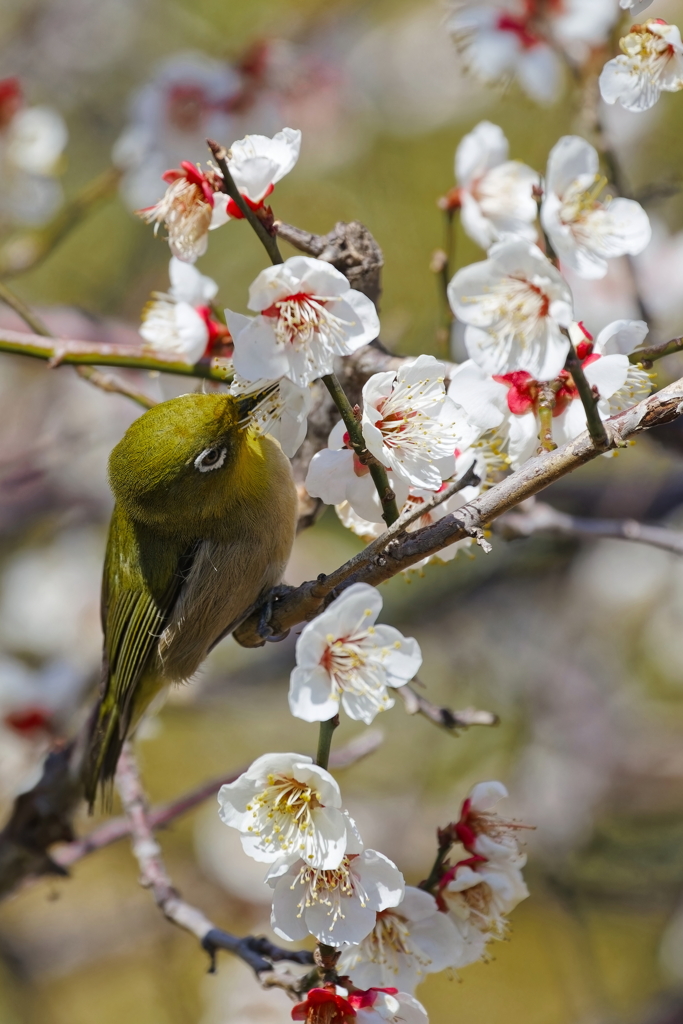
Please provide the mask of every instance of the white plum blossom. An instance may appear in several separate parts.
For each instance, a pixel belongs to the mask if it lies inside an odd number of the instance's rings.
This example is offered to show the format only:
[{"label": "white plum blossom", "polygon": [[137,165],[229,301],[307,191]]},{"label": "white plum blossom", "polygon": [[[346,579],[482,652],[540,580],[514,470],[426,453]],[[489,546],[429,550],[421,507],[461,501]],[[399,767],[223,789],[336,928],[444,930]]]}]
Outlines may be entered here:
[{"label": "white plum blossom", "polygon": [[333,372],[333,360],[336,355],[348,355],[376,338],[379,332],[379,322],[375,306],[367,296],[351,288],[346,277],[328,263],[308,257],[295,256],[278,265],[264,269],[250,286],[248,308],[260,314],[252,319],[226,309],[225,314],[234,342],[234,364],[236,372],[247,380],[287,378],[300,387],[305,387],[318,377]]},{"label": "white plum blossom", "polygon": [[516,77],[526,94],[539,103],[552,103],[558,98],[562,81],[562,63],[559,55],[542,35],[538,33],[528,4],[523,0],[483,0],[467,0],[454,4],[447,26],[462,56],[467,70],[486,83],[504,83]]},{"label": "white plum blossom", "polygon": [[462,957],[464,944],[458,930],[448,915],[440,911],[436,900],[431,894],[420,889],[407,886],[403,900],[399,905],[378,914],[374,927],[357,946],[343,950],[337,968],[340,975],[349,977],[355,985],[361,988],[382,987],[395,987],[410,994],[427,975],[458,965]]},{"label": "white plum blossom", "polygon": [[608,42],[611,31],[617,20],[618,14],[614,0],[553,0],[549,3],[533,0],[527,5],[537,17],[542,17],[547,26],[548,34],[573,61],[582,63],[588,58],[591,50]]},{"label": "white plum blossom", "polygon": [[485,250],[505,236],[517,236],[532,242],[536,240],[537,234],[534,224],[537,214],[537,206],[532,191],[541,181],[536,171],[521,162],[508,159],[509,143],[500,127],[487,121],[483,121],[462,139],[456,151],[455,168],[457,187],[452,194],[452,204],[459,206],[461,223],[467,234]]},{"label": "white plum blossom", "polygon": [[539,379],[551,379],[562,369],[570,346],[562,331],[572,321],[572,299],[570,289],[560,274],[538,247],[522,240],[511,240],[498,243],[492,247],[487,260],[463,268],[456,273],[447,289],[452,312],[465,325],[464,340],[469,356],[489,373],[505,373],[515,370],[525,370]]},{"label": "white plum blossom", "polygon": [[183,160],[196,161],[204,158],[207,138],[223,140],[233,138],[240,130],[237,114],[243,101],[244,86],[239,72],[226,61],[212,59],[208,54],[189,51],[175,54],[155,67],[150,79],[134,92],[131,98],[126,126],[114,145],[112,156],[114,164],[123,171],[121,190],[125,203],[133,210],[153,204],[160,198],[163,188],[160,182],[164,171]]},{"label": "white plum blossom", "polygon": [[544,199],[541,212],[541,221],[555,251],[563,263],[585,278],[602,278],[608,270],[607,258],[640,254],[651,240],[650,220],[643,208],[635,201],[623,198],[600,198],[607,181],[599,173],[599,156],[594,147],[578,136],[563,136],[550,152],[546,175]]},{"label": "white plum blossom", "polygon": [[[539,401],[546,387],[550,386],[554,396],[552,439],[558,446],[572,440],[586,429],[585,412],[571,374],[563,368],[550,383],[541,381],[525,371],[515,371],[505,374],[489,375],[471,362],[466,362],[453,373],[450,394],[463,403],[470,418],[480,425],[491,424],[507,437],[507,454],[514,469],[536,453],[539,443]],[[599,393],[598,411],[603,419],[632,406],[650,393],[651,383],[648,373],[630,362],[627,355],[638,348],[647,333],[647,325],[642,321],[621,320],[608,325],[600,333],[595,341],[581,324],[571,324],[570,331],[587,380]]]},{"label": "white plum blossom", "polygon": [[[373,524],[383,523],[381,502],[368,466],[362,463],[351,447],[344,423],[340,421],[330,433],[327,448],[316,453],[310,463],[305,482],[305,487],[310,496],[320,498],[327,504],[338,506],[346,501],[358,516]],[[400,510],[408,497],[409,485],[406,480],[387,469],[387,478]]]},{"label": "white plum blossom", "polygon": [[[261,135],[249,135],[231,145],[227,161],[230,172],[241,195],[254,210],[264,205],[264,200],[272,193],[275,184],[293,169],[299,157],[301,141],[301,131],[289,128],[285,128],[271,138]],[[227,206],[228,216],[239,220],[244,216],[234,200],[230,199]]]},{"label": "white plum blossom", "polygon": [[374,988],[363,991],[350,993],[349,1001],[356,1011],[356,1021],[360,1024],[380,1024],[385,1021],[391,1024],[428,1024],[428,1017],[424,1006],[411,995],[392,988],[381,989]]},{"label": "white plum blossom", "polygon": [[296,644],[296,666],[291,674],[289,697],[290,710],[294,716],[310,722],[328,720],[338,713],[340,703],[349,717],[370,724],[379,712],[391,708],[395,702],[388,695],[387,687],[402,687],[416,675],[422,662],[421,651],[415,639],[405,637],[393,627],[375,623],[384,602],[375,587],[356,582],[332,602],[328,608],[305,626]]},{"label": "white plum blossom", "polygon": [[297,941],[311,934],[320,942],[335,947],[359,943],[373,930],[377,913],[399,904],[404,896],[405,884],[401,873],[392,861],[377,851],[368,849],[358,854],[345,856],[337,868],[328,870],[316,869],[302,861],[276,863],[265,879],[274,889],[271,924],[277,935],[289,941]]},{"label": "white plum blossom", "polygon": [[287,379],[247,381],[235,374],[229,392],[238,398],[246,398],[252,396],[256,403],[249,413],[250,424],[259,434],[268,434],[278,441],[286,455],[291,458],[295,455],[306,437],[309,413],[312,406],[313,398],[310,386],[300,387]]},{"label": "white plum blossom", "polygon": [[606,63],[601,73],[599,82],[602,99],[609,104],[619,103],[629,111],[640,112],[650,109],[657,101],[662,91],[675,92],[683,89],[683,46],[679,29],[659,19],[650,19],[643,24],[634,25],[626,36],[620,40],[621,54]]},{"label": "white plum blossom", "polygon": [[240,831],[244,851],[255,860],[270,863],[301,858],[308,865],[315,868],[338,868],[347,850],[349,834],[352,838],[355,853],[358,843],[352,824],[343,811],[339,786],[329,772],[315,764],[310,757],[291,753],[274,753],[261,756],[235,781],[222,786],[218,795],[222,822]]},{"label": "white plum blossom", "polygon": [[169,266],[170,287],[168,293],[153,293],[153,297],[143,311],[143,321],[139,333],[150,347],[157,351],[176,354],[189,363],[195,363],[205,354],[207,347],[220,338],[229,340],[229,334],[226,327],[213,318],[211,311],[211,303],[219,289],[217,283],[201,273],[192,265],[172,257]]},{"label": "white plum blossom", "polygon": [[364,439],[368,449],[385,467],[414,486],[435,490],[439,488],[443,479],[439,463],[443,458],[452,461],[456,447],[466,448],[477,436],[463,412],[446,394],[444,383],[445,366],[432,356],[422,355],[415,359],[404,362],[398,371],[387,371],[374,374],[363,387],[363,413],[361,422]]},{"label": "white plum blossom", "polygon": [[135,211],[146,223],[155,223],[155,234],[160,224],[164,224],[168,232],[168,241],[172,254],[180,260],[193,263],[206,252],[208,245],[208,232],[226,223],[228,219],[227,208],[228,196],[221,191],[221,177],[214,171],[202,172],[199,167],[187,161],[182,161],[179,168],[166,171],[162,176],[168,187],[164,196],[152,206]]},{"label": "white plum blossom", "polygon": [[56,179],[60,160],[68,139],[67,127],[61,115],[49,106],[26,106],[19,79],[13,77],[0,80],[0,222],[41,225],[51,218],[63,200],[62,188]]}]

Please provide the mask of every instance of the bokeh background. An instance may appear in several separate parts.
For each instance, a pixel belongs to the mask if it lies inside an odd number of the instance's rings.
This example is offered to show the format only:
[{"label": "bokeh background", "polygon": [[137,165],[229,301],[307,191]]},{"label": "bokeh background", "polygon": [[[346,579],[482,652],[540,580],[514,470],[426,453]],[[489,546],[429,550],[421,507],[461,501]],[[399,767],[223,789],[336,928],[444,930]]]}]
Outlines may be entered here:
[{"label": "bokeh background", "polygon": [[[531,897],[514,912],[509,941],[494,944],[491,962],[430,979],[418,992],[434,1024],[485,1019],[490,1024],[683,1021],[683,562],[675,556],[623,541],[497,540],[490,555],[478,551],[383,586],[386,619],[422,644],[428,696],[457,708],[471,705],[496,712],[501,725],[450,736],[396,707],[380,719],[385,744],[369,759],[339,774],[344,794],[367,842],[394,858],[413,885],[426,875],[433,857],[435,828],[450,821],[472,782],[500,777],[511,790],[509,813],[535,826],[527,835]],[[514,156],[541,170],[557,137],[581,128],[580,101],[570,84],[554,106],[535,106],[516,89],[486,90],[466,78],[443,26],[446,8],[428,0],[0,0],[0,76],[19,75],[28,104],[53,106],[66,120],[70,141],[52,174],[68,200],[121,156],[121,138],[140,117],[141,91],[187,61],[251,74],[260,87],[224,120],[224,132],[275,131],[286,124],[304,130],[301,163],[277,188],[275,215],[313,231],[327,232],[337,220],[361,219],[385,251],[382,340],[397,352],[447,355],[438,287],[429,263],[444,231],[436,200],[453,185],[453,153],[460,138],[485,116],[504,127]],[[99,579],[111,502],[106,482],[107,453],[138,412],[124,397],[100,393],[65,369],[0,354],[0,813],[5,819],[13,796],[32,781],[51,736],[16,716],[27,695],[52,708],[51,733],[68,734],[97,673],[99,654]],[[223,957],[214,976],[194,941],[165,922],[137,883],[136,865],[123,841],[76,864],[71,878],[34,883],[0,908],[0,1024],[277,1024],[289,1018],[289,1002],[280,992],[263,992],[244,965]],[[151,801],[162,802],[271,750],[314,750],[317,730],[288,716],[286,694],[295,637],[255,652],[224,641],[194,683],[175,691],[139,739],[140,757]],[[168,247],[130,213],[164,147],[172,159],[203,159],[200,131],[192,152],[179,152],[172,132],[153,142],[115,190],[35,269],[16,278],[12,286],[63,336],[133,341],[150,291],[167,287]],[[655,340],[681,333],[683,316],[682,98],[666,95],[648,116],[609,114],[608,130],[634,192],[658,186],[648,206],[656,238],[636,264]],[[161,840],[174,883],[227,930],[268,932],[268,891],[210,801],[163,832]],[[622,516],[683,525],[683,430],[672,426],[612,459],[600,459],[546,494],[555,507],[585,515]],[[243,311],[249,283],[264,264],[262,252],[243,224],[215,234],[199,268],[220,282],[219,303]],[[287,578],[293,584],[335,567],[359,547],[330,511],[298,540]],[[600,287],[575,284],[578,310],[591,330],[635,313],[626,270],[618,262]],[[141,384],[158,398],[180,393],[195,383],[147,376]],[[0,247],[29,231],[4,211]],[[459,232],[457,264],[480,260],[481,252]],[[682,375],[683,361],[675,357],[658,366],[659,384]],[[658,0],[652,14],[681,21],[683,3]],[[14,315],[0,308],[0,327],[23,328]],[[347,721],[337,743],[359,732]]]}]

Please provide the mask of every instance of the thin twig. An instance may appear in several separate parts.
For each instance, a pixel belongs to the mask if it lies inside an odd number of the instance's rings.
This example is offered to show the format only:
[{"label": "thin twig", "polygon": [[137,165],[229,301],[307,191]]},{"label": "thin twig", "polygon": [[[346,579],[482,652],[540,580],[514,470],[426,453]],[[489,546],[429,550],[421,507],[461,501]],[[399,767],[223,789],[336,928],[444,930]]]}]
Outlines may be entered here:
[{"label": "thin twig", "polygon": [[495,531],[507,539],[532,536],[541,533],[553,533],[568,537],[587,538],[616,538],[649,545],[683,556],[683,532],[657,526],[648,525],[629,519],[593,519],[574,516],[559,511],[544,503],[534,502],[530,508],[508,513],[498,521]]},{"label": "thin twig", "polygon": [[279,250],[275,236],[269,232],[264,223],[245,201],[238,189],[230,172],[228,162],[228,153],[224,147],[211,139],[207,139],[207,143],[220,169],[223,179],[223,192],[230,196],[240,209],[244,217],[254,230],[267,252],[272,263],[276,265],[284,262]]},{"label": "thin twig", "polygon": [[604,451],[609,447],[609,440],[605,426],[599,412],[598,404],[600,397],[593,389],[586,378],[581,362],[577,354],[573,343],[569,340],[570,347],[565,366],[571,375],[575,384],[586,415],[588,431],[597,449]]},{"label": "thin twig", "polygon": [[386,470],[367,450],[360,424],[355,415],[347,396],[335,374],[327,374],[321,378],[337,407],[347,429],[351,445],[358,458],[367,465],[376,488],[382,507],[382,516],[389,527],[395,522],[399,516],[395,495],[389,484]]},{"label": "thin twig", "polygon": [[498,716],[490,712],[471,708],[467,708],[460,711],[454,711],[446,707],[435,705],[417,692],[408,684],[396,689],[397,694],[402,698],[406,712],[410,715],[420,714],[438,726],[454,733],[461,729],[466,729],[472,726],[494,726],[499,724]]},{"label": "thin twig", "polygon": [[[148,409],[157,404],[155,400],[111,374],[105,374],[93,367],[77,366],[76,370],[77,374],[102,390],[112,393],[119,393],[131,399],[144,408]],[[18,296],[4,283],[0,280],[0,300],[10,307],[19,315],[35,334],[43,338],[57,339],[41,318]]]},{"label": "thin twig", "polygon": [[638,349],[634,352],[630,353],[628,357],[631,363],[640,364],[646,369],[650,368],[655,361],[666,356],[680,352],[683,348],[683,337],[679,337],[657,345]]},{"label": "thin twig", "polygon": [[[340,591],[355,582],[365,582],[376,586],[456,541],[475,536],[494,520],[564,476],[597,457],[604,450],[594,444],[589,433],[585,432],[556,450],[528,460],[519,470],[505,478],[456,511],[413,533],[406,533],[377,554],[373,544],[329,575],[302,584],[274,603],[270,625],[276,635],[314,617],[324,606],[337,587]],[[683,377],[606,422],[609,449],[623,448],[626,439],[652,427],[671,422],[683,414]],[[261,646],[264,641],[257,630],[262,610],[257,609],[233,634],[243,646]]]},{"label": "thin twig", "polygon": [[211,970],[215,970],[216,955],[219,949],[228,951],[239,957],[253,969],[256,974],[272,970],[274,960],[285,960],[305,964],[312,963],[312,955],[306,951],[296,952],[283,950],[264,939],[253,937],[239,938],[220,929],[200,910],[182,899],[173,885],[164,863],[160,847],[156,840],[149,820],[146,799],[131,746],[125,743],[120,759],[116,776],[116,785],[130,824],[133,852],[141,871],[140,884],[150,890],[157,905],[168,920],[196,937],[211,959]]}]

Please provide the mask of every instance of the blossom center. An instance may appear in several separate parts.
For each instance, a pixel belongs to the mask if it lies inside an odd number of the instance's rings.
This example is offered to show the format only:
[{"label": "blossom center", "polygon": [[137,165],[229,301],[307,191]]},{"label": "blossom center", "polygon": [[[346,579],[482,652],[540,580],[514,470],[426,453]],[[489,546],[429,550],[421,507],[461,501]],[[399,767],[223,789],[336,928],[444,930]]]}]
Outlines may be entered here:
[{"label": "blossom center", "polygon": [[330,312],[325,306],[333,297],[314,296],[304,292],[298,292],[284,297],[262,311],[262,315],[276,320],[274,330],[277,341],[283,345],[291,345],[297,348],[305,347],[314,341],[322,341],[326,347],[333,347],[347,336],[344,329],[348,324]]},{"label": "blossom center", "polygon": [[358,876],[351,871],[351,858],[345,856],[338,868],[322,870],[303,865],[290,886],[293,891],[299,886],[303,889],[297,905],[298,911],[297,915],[300,919],[308,908],[318,905],[328,907],[327,913],[332,919],[328,927],[332,930],[337,921],[345,917],[343,900],[354,897],[358,899],[362,907],[366,907],[367,895]]},{"label": "blossom center", "polygon": [[363,959],[385,967],[394,974],[398,974],[400,969],[400,957],[414,958],[424,969],[430,965],[431,959],[418,949],[411,937],[410,924],[406,918],[392,910],[378,912],[375,928],[361,944]]},{"label": "blossom center", "polygon": [[[430,448],[425,444],[429,437],[434,432],[435,422],[433,406],[435,399],[433,391],[429,386],[432,382],[428,380],[420,380],[413,383],[395,386],[390,395],[377,403],[377,410],[380,414],[374,425],[382,432],[384,445],[389,448],[411,450],[420,455],[430,454]],[[442,402],[445,398],[445,390],[438,398]]]},{"label": "blossom center", "polygon": [[291,777],[270,773],[267,779],[267,786],[252,798],[246,809],[251,812],[252,824],[246,829],[251,835],[259,836],[266,845],[271,845],[285,854],[296,848],[302,852],[305,848],[304,838],[314,834],[313,812],[322,805],[316,790],[306,783],[299,782]]}]

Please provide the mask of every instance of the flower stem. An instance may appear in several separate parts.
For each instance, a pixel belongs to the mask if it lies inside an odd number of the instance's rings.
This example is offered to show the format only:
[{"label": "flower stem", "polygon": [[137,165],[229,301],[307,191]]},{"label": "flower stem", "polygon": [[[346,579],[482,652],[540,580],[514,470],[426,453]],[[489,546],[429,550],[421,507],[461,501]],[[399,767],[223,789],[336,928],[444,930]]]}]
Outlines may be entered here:
[{"label": "flower stem", "polygon": [[212,140],[208,139],[207,143],[213,155],[217,162],[223,177],[223,191],[233,199],[253,229],[266,250],[273,264],[280,264],[284,262],[279,250],[275,236],[271,234],[263,222],[245,201],[238,189],[230,172],[227,160],[227,152],[224,147]]},{"label": "flower stem", "polygon": [[541,386],[538,407],[538,417],[540,422],[539,439],[541,443],[539,454],[544,451],[551,451],[557,449],[557,444],[553,441],[552,434],[552,422],[553,410],[555,402],[555,393],[551,384],[546,383]]},{"label": "flower stem", "polygon": [[326,721],[320,722],[319,738],[316,759],[316,764],[324,769],[328,769],[332,741],[334,730],[340,725],[339,714]]},{"label": "flower stem", "polygon": [[348,432],[351,445],[355,453],[362,461],[366,462],[379,496],[383,511],[382,516],[388,527],[400,517],[394,493],[389,485],[386,469],[376,460],[370,461],[360,425],[355,416],[354,411],[338,379],[335,374],[329,374],[321,377],[341,415]]},{"label": "flower stem", "polygon": [[607,450],[609,446],[609,440],[605,426],[600,416],[598,408],[599,394],[594,392],[584,373],[582,364],[570,339],[570,347],[566,362],[565,367],[572,377],[577,389],[586,414],[588,432],[595,447],[601,450]]}]

